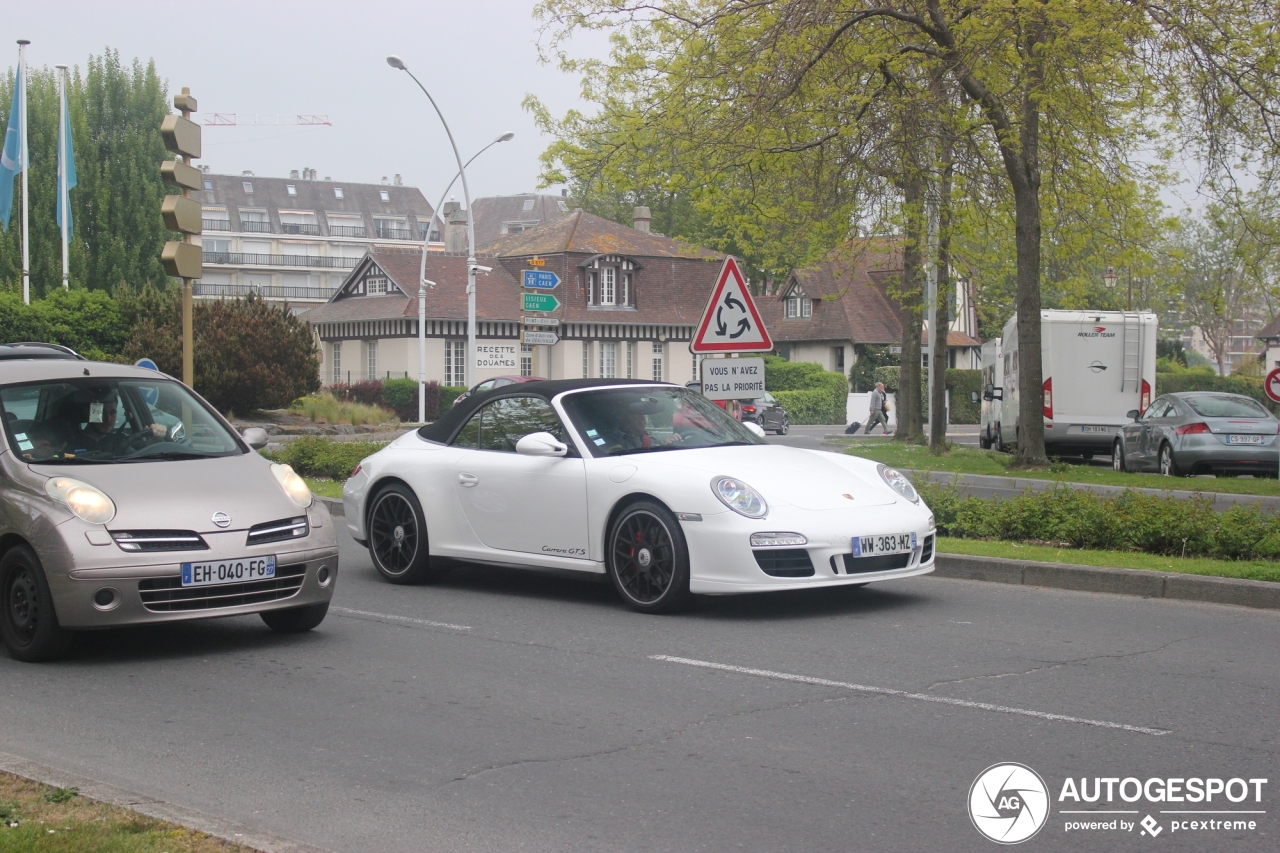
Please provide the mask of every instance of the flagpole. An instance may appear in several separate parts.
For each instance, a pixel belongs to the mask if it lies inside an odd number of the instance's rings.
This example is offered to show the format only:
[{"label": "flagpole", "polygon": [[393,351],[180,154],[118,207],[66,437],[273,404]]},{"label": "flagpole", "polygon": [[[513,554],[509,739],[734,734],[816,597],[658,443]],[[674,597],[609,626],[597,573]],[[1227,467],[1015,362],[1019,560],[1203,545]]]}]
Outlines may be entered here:
[{"label": "flagpole", "polygon": [[30,304],[30,281],[28,203],[28,168],[29,162],[27,136],[27,105],[26,100],[27,72],[25,60],[25,48],[31,41],[24,39],[17,40],[20,50],[19,62],[21,81],[19,108],[22,164],[22,248],[23,292],[24,304]]},{"label": "flagpole", "polygon": [[61,241],[62,281],[64,290],[69,290],[68,238],[68,227],[70,218],[69,199],[69,191],[67,186],[68,126],[68,107],[66,89],[68,65],[62,64],[55,67],[61,71],[59,79],[60,108],[58,165],[59,203],[61,211]]}]

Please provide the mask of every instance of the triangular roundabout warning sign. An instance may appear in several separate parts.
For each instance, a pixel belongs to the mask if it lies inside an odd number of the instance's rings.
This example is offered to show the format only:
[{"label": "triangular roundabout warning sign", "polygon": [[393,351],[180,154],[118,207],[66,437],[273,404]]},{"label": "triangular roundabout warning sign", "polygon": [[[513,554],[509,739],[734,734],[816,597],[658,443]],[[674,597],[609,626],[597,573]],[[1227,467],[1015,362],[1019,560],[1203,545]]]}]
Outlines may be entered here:
[{"label": "triangular roundabout warning sign", "polygon": [[773,349],[773,344],[749,292],[735,258],[727,257],[690,346],[690,350],[695,353],[736,352],[766,352]]}]

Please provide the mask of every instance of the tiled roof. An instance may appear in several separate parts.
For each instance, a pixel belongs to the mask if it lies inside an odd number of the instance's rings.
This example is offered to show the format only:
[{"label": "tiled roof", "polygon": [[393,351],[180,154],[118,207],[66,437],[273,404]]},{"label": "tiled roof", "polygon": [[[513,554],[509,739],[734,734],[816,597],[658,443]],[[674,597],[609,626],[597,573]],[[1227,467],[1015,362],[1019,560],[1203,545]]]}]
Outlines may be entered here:
[{"label": "tiled roof", "polygon": [[[367,229],[373,229],[372,216],[382,214],[393,216],[407,216],[410,223],[416,217],[424,229],[431,215],[431,207],[417,187],[268,177],[204,174],[203,179],[213,184],[214,190],[203,190],[192,195],[208,207],[226,205],[234,223],[240,208],[267,209],[273,222],[273,232],[280,233],[278,214],[279,209],[316,212],[322,231],[326,228],[324,212],[360,214]],[[343,198],[336,198],[335,187],[342,190]],[[380,195],[387,192],[389,202],[383,202]],[[293,186],[297,195],[289,195],[288,186]],[[244,192],[246,183],[252,187],[252,193]]]},{"label": "tiled roof", "polygon": [[[889,344],[899,342],[902,334],[897,308],[873,282],[870,272],[894,261],[892,257],[868,251],[851,258],[829,260],[809,268],[794,271],[779,295],[758,298],[757,303],[766,326],[774,340],[782,342],[851,340],[855,343]],[[812,302],[812,317],[786,319],[784,297],[796,284]]]},{"label": "tiled roof", "polygon": [[482,249],[494,241],[506,235],[505,223],[534,223],[533,227],[555,221],[569,214],[562,196],[529,193],[520,195],[488,197],[475,199],[473,203],[474,209],[476,244]]},{"label": "tiled roof", "polygon": [[[577,209],[567,216],[531,230],[502,237],[485,247],[485,253],[504,258],[563,253],[608,254],[656,258],[723,258],[720,254],[671,238],[638,230]],[[477,234],[477,243],[482,242]]]},{"label": "tiled roof", "polygon": [[[962,332],[952,330],[948,330],[947,335],[947,346],[950,348],[961,347],[980,347],[983,343],[969,335]],[[922,333],[922,345],[927,346],[930,344],[928,332],[926,331]]]},{"label": "tiled roof", "polygon": [[1280,337],[1280,313],[1273,320],[1257,333],[1255,337],[1263,339]]}]

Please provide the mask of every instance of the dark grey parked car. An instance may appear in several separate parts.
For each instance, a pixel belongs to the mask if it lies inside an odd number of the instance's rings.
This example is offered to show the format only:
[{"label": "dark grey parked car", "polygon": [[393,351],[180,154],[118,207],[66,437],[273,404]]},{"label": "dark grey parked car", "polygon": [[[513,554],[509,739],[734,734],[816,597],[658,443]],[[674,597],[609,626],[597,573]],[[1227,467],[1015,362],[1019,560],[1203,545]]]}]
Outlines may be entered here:
[{"label": "dark grey parked car", "polygon": [[1276,476],[1279,463],[1277,432],[1280,422],[1258,402],[1246,396],[1217,392],[1179,392],[1158,397],[1144,413],[1130,412],[1133,422],[1124,426],[1113,444],[1113,468],[1118,471],[1158,471],[1168,477],[1207,473]]},{"label": "dark grey parked car", "polygon": [[789,430],[789,418],[786,411],[771,394],[766,391],[762,397],[752,400],[745,400],[741,402],[742,421],[753,421],[766,431],[773,431],[780,435],[786,435]]}]

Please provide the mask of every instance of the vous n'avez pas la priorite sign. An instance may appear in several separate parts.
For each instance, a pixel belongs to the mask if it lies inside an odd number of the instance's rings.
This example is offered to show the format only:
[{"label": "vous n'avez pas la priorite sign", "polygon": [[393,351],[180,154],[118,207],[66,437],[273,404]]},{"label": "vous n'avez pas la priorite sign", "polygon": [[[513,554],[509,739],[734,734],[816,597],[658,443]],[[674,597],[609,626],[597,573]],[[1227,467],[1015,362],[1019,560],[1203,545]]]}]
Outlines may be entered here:
[{"label": "vous n'avez pas la priorite sign", "polygon": [[[735,260],[729,256],[722,268],[689,348],[695,353],[769,352],[773,345]],[[766,392],[764,358],[718,358],[703,360],[701,367],[702,392],[708,399],[719,400],[759,398]]]}]

